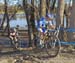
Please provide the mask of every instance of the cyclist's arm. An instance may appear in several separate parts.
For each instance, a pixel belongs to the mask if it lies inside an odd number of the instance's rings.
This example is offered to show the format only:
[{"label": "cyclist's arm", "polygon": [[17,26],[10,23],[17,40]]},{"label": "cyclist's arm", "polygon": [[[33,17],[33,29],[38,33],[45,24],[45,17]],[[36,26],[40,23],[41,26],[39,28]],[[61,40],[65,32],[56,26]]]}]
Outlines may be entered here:
[{"label": "cyclist's arm", "polygon": [[49,28],[54,29],[55,29],[56,26],[54,25],[49,25]]},{"label": "cyclist's arm", "polygon": [[53,24],[52,25],[52,21],[50,21],[49,24],[48,28],[51,29],[55,29],[56,26]]}]

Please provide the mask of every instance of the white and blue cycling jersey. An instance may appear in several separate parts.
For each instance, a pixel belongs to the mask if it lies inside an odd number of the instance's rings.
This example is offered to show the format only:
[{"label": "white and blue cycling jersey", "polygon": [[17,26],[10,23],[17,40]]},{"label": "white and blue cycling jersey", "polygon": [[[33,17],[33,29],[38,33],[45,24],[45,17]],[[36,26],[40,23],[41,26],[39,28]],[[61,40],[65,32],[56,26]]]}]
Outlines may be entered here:
[{"label": "white and blue cycling jersey", "polygon": [[46,19],[43,17],[41,17],[39,21],[37,23],[37,28],[38,32],[41,26],[42,28],[42,32],[45,32],[46,28]]},{"label": "white and blue cycling jersey", "polygon": [[[55,25],[55,21],[45,21],[47,20],[43,17],[42,16],[38,22],[37,21],[37,26],[38,32],[41,26],[42,28],[42,30],[40,31],[45,32],[46,30],[46,25],[52,25],[50,26]],[[50,14],[47,15],[51,18],[55,18]]]}]

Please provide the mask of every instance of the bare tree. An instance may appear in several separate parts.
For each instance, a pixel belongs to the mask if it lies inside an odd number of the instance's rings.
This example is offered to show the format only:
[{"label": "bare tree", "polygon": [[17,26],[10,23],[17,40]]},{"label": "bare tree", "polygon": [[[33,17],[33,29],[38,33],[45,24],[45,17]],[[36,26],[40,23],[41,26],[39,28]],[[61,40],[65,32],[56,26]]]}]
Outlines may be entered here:
[{"label": "bare tree", "polygon": [[[56,23],[57,28],[59,25],[62,25],[62,28],[64,24],[63,20],[64,21],[63,19],[64,15],[64,8],[65,4],[64,0],[58,0],[58,5],[57,10]],[[60,40],[63,40],[63,33],[65,32],[61,31],[60,36]]]},{"label": "bare tree", "polygon": [[60,24],[63,25],[63,21],[64,13],[64,8],[65,4],[64,0],[58,0],[58,4],[57,13],[56,19],[57,21],[56,25],[57,24],[58,27]]},{"label": "bare tree", "polygon": [[[10,32],[10,28],[9,21],[9,17],[7,9],[7,2],[8,1],[4,0],[5,4],[5,10],[4,8],[5,12],[3,20],[4,23],[6,17],[7,22],[7,26],[8,34],[9,37]],[[2,24],[3,26],[3,23]]]},{"label": "bare tree", "polygon": [[[6,20],[7,24],[3,32],[8,31],[8,37],[10,33],[10,23],[9,25],[10,20],[14,17],[17,12],[17,10],[14,10],[12,15],[10,16],[9,17],[8,6],[7,2],[9,2],[7,0],[4,0],[5,4],[4,5],[4,14],[1,26],[1,29],[3,29],[3,25]],[[18,7],[19,9],[19,6]]]},{"label": "bare tree", "polygon": [[73,3],[71,11],[70,22],[70,26],[71,28],[75,28],[75,22],[74,24],[75,20],[75,10],[74,12],[75,8],[75,0],[73,0]]},{"label": "bare tree", "polygon": [[31,15],[30,16],[31,10],[31,9],[29,5],[27,4],[27,0],[23,0],[23,6],[26,17],[28,26],[28,30],[29,40],[29,45],[31,48],[32,44],[32,38],[33,40],[32,35],[32,31],[30,19]]},{"label": "bare tree", "polygon": [[31,10],[31,15],[30,20],[33,32],[33,36],[34,35],[35,29],[35,17],[34,13],[35,11],[34,4],[34,0],[31,0],[31,5],[32,3]]},{"label": "bare tree", "polygon": [[[75,28],[75,0],[73,0],[72,9],[71,9],[70,22],[70,28]],[[69,33],[69,37],[70,41],[74,41],[75,39],[74,40],[75,36],[75,33],[74,32],[70,34]]]}]

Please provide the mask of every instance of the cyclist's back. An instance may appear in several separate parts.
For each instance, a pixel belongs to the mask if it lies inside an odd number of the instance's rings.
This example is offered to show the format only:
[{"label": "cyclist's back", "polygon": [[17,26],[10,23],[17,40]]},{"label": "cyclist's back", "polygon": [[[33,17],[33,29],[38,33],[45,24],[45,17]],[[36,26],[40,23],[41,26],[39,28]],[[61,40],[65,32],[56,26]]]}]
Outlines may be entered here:
[{"label": "cyclist's back", "polygon": [[55,29],[55,24],[53,22],[54,18],[52,14],[47,14],[45,19],[44,17],[40,18],[40,21],[38,21],[38,28],[37,26],[38,31],[43,32],[43,33],[46,32],[47,29],[51,30]]},{"label": "cyclist's back", "polygon": [[43,16],[42,19],[41,17],[38,25],[38,31],[43,32],[45,32],[46,28],[46,20]]}]

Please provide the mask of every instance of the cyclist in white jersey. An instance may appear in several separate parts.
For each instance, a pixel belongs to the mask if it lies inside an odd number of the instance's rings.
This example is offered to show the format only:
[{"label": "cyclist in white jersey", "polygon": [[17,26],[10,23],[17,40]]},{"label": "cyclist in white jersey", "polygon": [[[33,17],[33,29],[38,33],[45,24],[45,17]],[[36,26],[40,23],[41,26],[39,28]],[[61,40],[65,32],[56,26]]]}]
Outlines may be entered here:
[{"label": "cyclist in white jersey", "polygon": [[51,30],[55,29],[55,27],[56,27],[54,22],[54,18],[53,14],[47,14],[46,17],[47,22],[46,20],[47,23],[48,24],[46,24],[48,29]]}]

